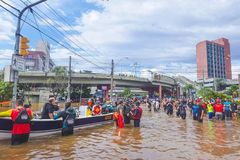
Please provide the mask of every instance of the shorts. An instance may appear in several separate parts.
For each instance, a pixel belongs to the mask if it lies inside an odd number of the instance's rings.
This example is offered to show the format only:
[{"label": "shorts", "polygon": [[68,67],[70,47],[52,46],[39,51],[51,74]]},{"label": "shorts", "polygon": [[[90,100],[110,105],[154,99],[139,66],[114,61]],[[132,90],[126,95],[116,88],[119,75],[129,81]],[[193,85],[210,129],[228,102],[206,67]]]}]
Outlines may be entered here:
[{"label": "shorts", "polygon": [[217,120],[224,120],[225,119],[225,115],[221,112],[216,112],[215,115]]},{"label": "shorts", "polygon": [[209,112],[208,114],[208,118],[211,119],[213,118],[214,113],[213,112]]}]

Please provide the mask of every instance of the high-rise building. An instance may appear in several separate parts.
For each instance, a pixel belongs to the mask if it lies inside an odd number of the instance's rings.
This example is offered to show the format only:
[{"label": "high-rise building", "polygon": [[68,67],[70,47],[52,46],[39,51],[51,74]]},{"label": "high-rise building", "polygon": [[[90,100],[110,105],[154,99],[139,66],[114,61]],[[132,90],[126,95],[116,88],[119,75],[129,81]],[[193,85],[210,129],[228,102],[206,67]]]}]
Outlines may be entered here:
[{"label": "high-rise building", "polygon": [[225,38],[221,38],[216,40],[210,41],[206,40],[198,43],[196,46],[197,66],[197,79],[200,80],[211,78],[232,79],[231,62],[230,45],[228,39]]},{"label": "high-rise building", "polygon": [[25,58],[24,56],[25,62],[25,69],[28,71],[42,71],[47,72],[51,70],[53,68],[54,64],[50,57],[50,47],[48,43],[43,41],[39,41],[37,44],[36,50],[34,51],[29,51],[29,53]]}]

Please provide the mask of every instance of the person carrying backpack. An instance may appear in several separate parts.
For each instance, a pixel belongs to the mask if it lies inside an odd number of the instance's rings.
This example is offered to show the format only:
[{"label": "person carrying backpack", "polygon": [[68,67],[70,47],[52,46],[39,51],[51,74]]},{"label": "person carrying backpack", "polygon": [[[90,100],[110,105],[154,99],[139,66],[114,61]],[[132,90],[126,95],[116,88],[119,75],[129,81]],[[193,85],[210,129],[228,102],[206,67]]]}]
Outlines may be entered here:
[{"label": "person carrying backpack", "polygon": [[65,110],[60,112],[55,115],[54,114],[54,119],[57,119],[61,117],[63,118],[62,131],[62,136],[66,136],[72,134],[73,134],[74,127],[74,123],[76,116],[76,112],[72,106],[71,107],[71,102],[69,101],[67,102],[66,102],[65,106]]},{"label": "person carrying backpack", "polygon": [[23,100],[21,99],[17,101],[17,107],[14,109],[10,110],[0,113],[0,117],[11,117],[13,124],[12,131],[11,144],[14,145],[18,145],[28,141],[30,132],[30,123],[33,116],[32,112],[30,108],[24,108],[23,105]]}]

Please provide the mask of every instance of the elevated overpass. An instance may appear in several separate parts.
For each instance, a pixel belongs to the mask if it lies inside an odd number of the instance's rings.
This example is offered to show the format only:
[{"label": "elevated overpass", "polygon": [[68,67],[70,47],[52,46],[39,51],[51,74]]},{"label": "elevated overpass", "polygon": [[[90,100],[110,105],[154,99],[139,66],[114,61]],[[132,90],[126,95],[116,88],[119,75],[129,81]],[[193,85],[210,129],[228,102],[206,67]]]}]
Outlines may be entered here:
[{"label": "elevated overpass", "polygon": [[[142,88],[143,87],[160,86],[172,88],[175,86],[175,81],[173,78],[165,76],[161,76],[161,78],[160,79],[156,79],[150,80],[146,78],[132,77],[128,76],[124,76],[114,75],[114,82],[116,86],[133,87],[138,87]],[[84,84],[92,86],[99,85],[110,85],[111,81],[109,80],[111,79],[110,75],[106,74],[88,73],[72,73],[71,79],[71,84]],[[38,84],[47,84],[52,83],[48,81],[49,79],[55,77],[56,75],[55,73],[35,72],[20,72],[19,75],[19,83]],[[63,80],[62,83],[67,83],[67,80]]]},{"label": "elevated overpass", "polygon": [[[174,79],[170,77],[162,75],[157,78],[150,80],[146,78],[135,77],[131,76],[126,76],[114,75],[114,85],[117,87],[125,87],[140,88],[149,92],[150,93],[159,93],[160,97],[162,97],[165,95],[172,95],[174,91],[175,93],[176,87],[176,83]],[[95,86],[101,89],[101,86],[107,86],[108,90],[110,90],[111,80],[111,79],[110,75],[106,74],[88,73],[72,73],[71,79],[71,83],[73,87],[80,86],[81,84],[89,86]],[[35,72],[20,72],[19,75],[19,83],[22,84],[33,84],[39,88],[48,86],[50,84],[54,84],[57,82],[50,81],[48,80],[55,77],[56,75],[55,73]],[[67,77],[65,80],[59,81],[59,83],[67,83]]]}]

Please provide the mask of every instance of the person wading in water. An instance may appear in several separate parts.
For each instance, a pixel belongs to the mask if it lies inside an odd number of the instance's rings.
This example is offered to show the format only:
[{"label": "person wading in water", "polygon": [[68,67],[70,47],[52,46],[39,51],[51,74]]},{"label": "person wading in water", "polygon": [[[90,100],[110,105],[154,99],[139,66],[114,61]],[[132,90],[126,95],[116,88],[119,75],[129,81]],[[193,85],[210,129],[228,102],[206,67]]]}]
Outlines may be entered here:
[{"label": "person wading in water", "polygon": [[28,141],[30,132],[30,123],[33,116],[32,112],[30,108],[24,108],[23,105],[23,99],[22,101],[21,99],[17,101],[17,107],[14,109],[10,110],[0,113],[0,117],[11,117],[13,123],[12,132],[11,144],[14,145],[18,145]]},{"label": "person wading in water", "polygon": [[134,111],[131,111],[131,113],[133,116],[134,123],[134,127],[140,127],[140,121],[142,114],[142,108],[140,108],[140,103],[137,101],[135,104],[136,107],[132,110]]},{"label": "person wading in water", "polygon": [[54,114],[54,119],[57,119],[61,117],[63,118],[62,133],[63,137],[64,136],[68,135],[73,134],[74,124],[75,119],[76,117],[76,113],[73,107],[71,107],[71,102],[69,101],[67,102],[66,102],[65,106],[65,110],[60,112],[55,115]]}]

